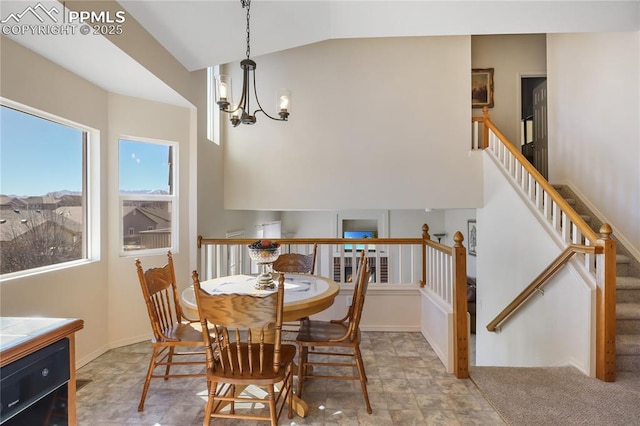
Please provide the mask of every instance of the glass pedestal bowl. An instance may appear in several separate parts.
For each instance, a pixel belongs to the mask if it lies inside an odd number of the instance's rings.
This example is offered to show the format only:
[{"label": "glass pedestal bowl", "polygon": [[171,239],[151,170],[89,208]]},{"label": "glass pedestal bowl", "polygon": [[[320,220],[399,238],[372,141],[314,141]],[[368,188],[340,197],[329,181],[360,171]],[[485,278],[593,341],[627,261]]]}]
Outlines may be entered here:
[{"label": "glass pedestal bowl", "polygon": [[261,272],[258,276],[255,286],[258,289],[272,289],[276,287],[271,273],[272,265],[278,258],[280,255],[280,247],[274,248],[248,248],[249,257],[261,267]]}]

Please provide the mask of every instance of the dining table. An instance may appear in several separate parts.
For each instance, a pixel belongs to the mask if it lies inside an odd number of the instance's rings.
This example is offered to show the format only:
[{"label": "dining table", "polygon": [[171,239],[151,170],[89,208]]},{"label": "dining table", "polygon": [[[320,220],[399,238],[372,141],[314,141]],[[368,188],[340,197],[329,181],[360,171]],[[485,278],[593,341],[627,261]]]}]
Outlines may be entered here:
[{"label": "dining table", "polygon": [[[285,273],[285,291],[283,305],[283,322],[290,322],[299,320],[321,312],[332,305],[340,289],[338,284],[330,278],[309,274]],[[235,294],[266,295],[277,291],[277,289],[268,289],[256,288],[257,276],[240,274],[209,279],[200,282],[201,288],[209,294]],[[181,291],[181,299],[183,306],[194,318],[198,318],[198,312],[193,285]],[[293,408],[300,417],[305,417],[308,412],[308,405],[300,398],[293,394]],[[278,274],[274,274],[274,280],[277,284]]]}]

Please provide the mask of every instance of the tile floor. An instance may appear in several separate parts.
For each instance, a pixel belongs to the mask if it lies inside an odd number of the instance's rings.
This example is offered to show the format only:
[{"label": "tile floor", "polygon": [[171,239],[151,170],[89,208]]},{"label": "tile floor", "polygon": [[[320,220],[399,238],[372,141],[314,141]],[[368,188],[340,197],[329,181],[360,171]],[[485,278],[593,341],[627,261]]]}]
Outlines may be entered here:
[{"label": "tile floor", "polygon": [[[358,382],[315,380],[305,383],[304,400],[308,403],[310,414],[304,418],[295,415],[289,420],[284,412],[279,421],[282,425],[504,425],[503,420],[485,399],[471,380],[462,380],[446,373],[442,364],[421,333],[377,332],[364,332],[361,344],[368,378],[368,388],[373,414],[367,414]],[[150,352],[150,343],[145,342],[111,350],[78,370],[77,379],[92,380],[78,391],[78,425],[94,426],[152,425],[161,426],[179,426],[202,425],[206,395],[206,382],[204,378],[178,378],[165,381],[158,379],[152,380],[143,412],[139,413],[137,409]],[[234,422],[214,418],[211,425],[248,424],[260,424],[256,422]]]}]

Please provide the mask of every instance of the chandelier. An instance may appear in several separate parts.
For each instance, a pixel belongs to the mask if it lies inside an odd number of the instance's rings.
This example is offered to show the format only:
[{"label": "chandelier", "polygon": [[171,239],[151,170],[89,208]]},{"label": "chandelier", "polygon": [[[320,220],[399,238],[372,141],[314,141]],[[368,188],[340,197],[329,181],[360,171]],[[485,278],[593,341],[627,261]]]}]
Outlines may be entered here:
[{"label": "chandelier", "polygon": [[[240,0],[243,8],[246,8],[246,35],[246,59],[242,60],[240,64],[243,71],[242,93],[238,103],[234,104],[232,96],[232,92],[231,77],[224,75],[215,76],[216,102],[221,110],[230,114],[230,120],[234,128],[240,124],[255,124],[256,120],[256,113],[261,112],[270,119],[278,121],[287,121],[290,111],[291,91],[288,89],[279,89],[277,96],[277,103],[279,110],[279,119],[268,114],[261,106],[258,98],[255,80],[255,76],[256,62],[250,59],[250,6],[251,0]],[[251,93],[250,85],[253,85],[253,92],[257,108],[251,113],[251,103],[250,99]]]}]

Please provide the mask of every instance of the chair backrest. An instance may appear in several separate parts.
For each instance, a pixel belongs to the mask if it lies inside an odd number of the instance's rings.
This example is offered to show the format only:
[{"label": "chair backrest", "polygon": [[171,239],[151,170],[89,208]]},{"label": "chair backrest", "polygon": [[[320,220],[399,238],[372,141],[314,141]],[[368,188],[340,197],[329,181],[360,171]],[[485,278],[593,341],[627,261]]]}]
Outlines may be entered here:
[{"label": "chair backrest", "polygon": [[143,295],[148,311],[148,313],[154,335],[155,341],[164,341],[171,340],[170,334],[176,323],[181,322],[184,317],[179,301],[172,255],[170,251],[168,253],[168,262],[162,267],[150,268],[144,271],[140,260],[136,258],[135,263]]},{"label": "chair backrest", "polygon": [[348,315],[349,329],[349,337],[351,341],[354,341],[357,337],[366,294],[370,278],[370,270],[368,266],[368,259],[365,254],[365,251],[363,250],[358,270],[351,304]]},{"label": "chair backrest", "polygon": [[313,274],[315,269],[315,265],[317,248],[317,244],[314,244],[312,253],[306,255],[295,253],[287,253],[281,254],[273,264],[273,270],[277,272],[304,273]]},{"label": "chair backrest", "polygon": [[[277,291],[266,296],[233,294],[217,294],[211,295],[201,288],[197,270],[192,275],[198,309],[202,325],[203,335],[207,351],[207,366],[212,369],[219,368],[229,370],[249,368],[251,372],[255,371],[259,373],[270,367],[263,362],[269,351],[273,351],[273,371],[278,372],[280,365],[280,356],[284,290],[284,275],[280,275]],[[251,360],[255,357],[242,358],[248,355],[238,350],[229,350],[234,343],[247,346],[249,353],[257,354],[255,363]],[[218,350],[222,354],[219,358],[219,364],[214,363],[213,346],[216,341]],[[213,330],[213,338],[207,330]]]}]

